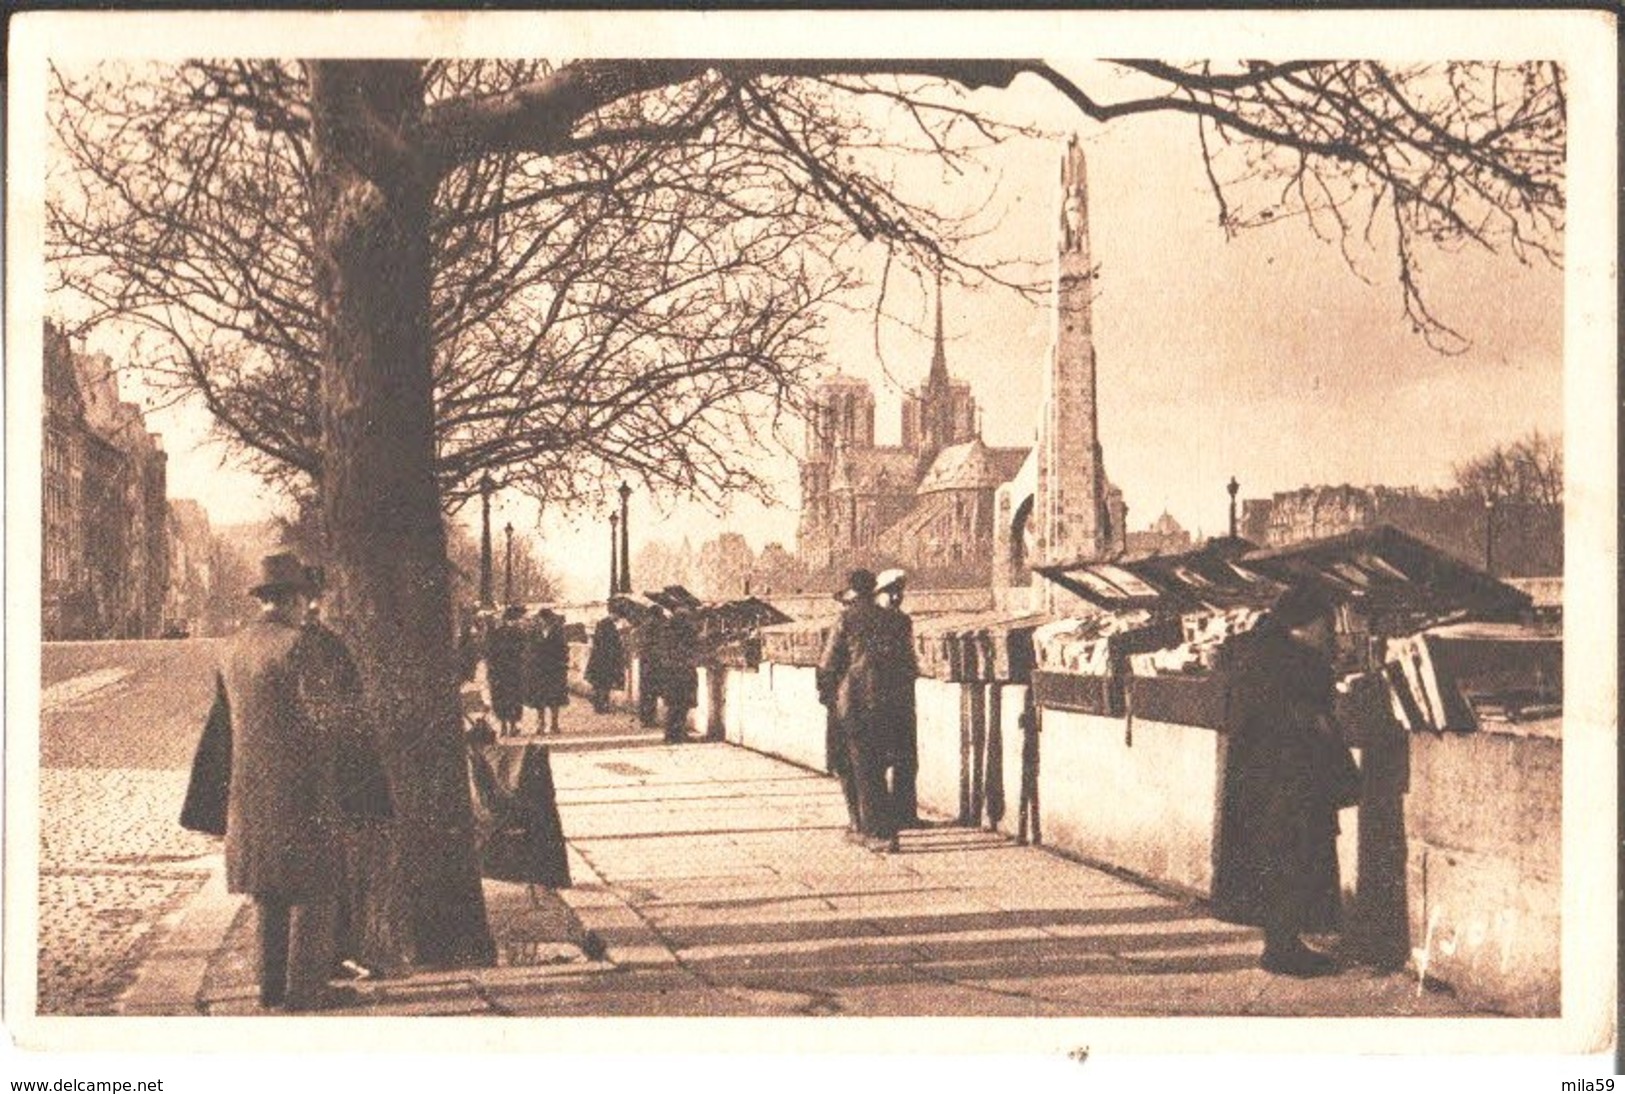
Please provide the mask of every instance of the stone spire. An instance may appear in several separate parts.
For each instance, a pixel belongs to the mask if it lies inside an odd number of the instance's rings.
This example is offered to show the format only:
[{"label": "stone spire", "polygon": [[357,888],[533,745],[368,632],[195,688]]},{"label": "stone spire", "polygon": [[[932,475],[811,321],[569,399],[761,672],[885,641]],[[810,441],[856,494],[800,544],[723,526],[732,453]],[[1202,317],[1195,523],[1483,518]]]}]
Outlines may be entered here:
[{"label": "stone spire", "polygon": [[1037,496],[1035,506],[1037,562],[1054,564],[1106,557],[1111,540],[1097,418],[1095,353],[1092,338],[1091,303],[1093,274],[1088,225],[1086,165],[1082,148],[1075,135],[1068,142],[1061,161],[1052,354],[1045,380],[1044,414],[1040,434]]},{"label": "stone spire", "polygon": [[936,271],[936,306],[934,348],[926,385],[927,390],[947,390],[949,383],[945,351],[942,274],[940,263]]},{"label": "stone spire", "polygon": [[936,274],[936,307],[934,349],[927,377],[919,392],[919,447],[917,474],[923,476],[941,451],[955,441],[954,426],[954,398],[946,361],[943,310],[942,272],[939,264]]}]

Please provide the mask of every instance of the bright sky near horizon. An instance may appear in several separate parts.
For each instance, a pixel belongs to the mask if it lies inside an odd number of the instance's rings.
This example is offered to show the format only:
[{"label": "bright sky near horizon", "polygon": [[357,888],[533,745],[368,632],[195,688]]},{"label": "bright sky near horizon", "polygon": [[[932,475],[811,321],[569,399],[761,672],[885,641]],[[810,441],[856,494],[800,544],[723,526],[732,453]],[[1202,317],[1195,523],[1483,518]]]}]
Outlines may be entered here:
[{"label": "bright sky near horizon", "polygon": [[[1014,120],[1081,134],[1089,161],[1091,237],[1100,275],[1094,308],[1101,436],[1108,475],[1126,494],[1131,529],[1146,526],[1166,509],[1191,531],[1221,531],[1228,501],[1223,485],[1235,474],[1246,498],[1315,483],[1446,486],[1455,463],[1533,430],[1562,431],[1562,272],[1477,253],[1430,256],[1424,287],[1436,312],[1473,341],[1467,353],[1447,357],[1430,350],[1404,317],[1392,248],[1355,252],[1356,276],[1335,246],[1319,241],[1299,219],[1225,239],[1205,180],[1193,125],[1187,120],[1152,117],[1086,125],[1047,87],[1020,82],[1010,91],[979,93],[973,101]],[[969,381],[983,410],[985,439],[996,446],[1032,443],[1050,340],[1051,313],[1005,289],[949,286],[945,300],[948,363],[953,376]],[[879,441],[895,443],[901,390],[921,382],[930,358],[930,298],[907,286],[896,300],[915,329],[845,313],[830,316],[829,365],[876,384]],[[222,464],[223,448],[202,444],[207,422],[198,407],[154,411],[148,425],[165,436],[172,497],[198,497],[218,524],[265,518],[277,503],[253,478]],[[633,498],[633,550],[649,537],[699,542],[729,527],[759,546],[775,540],[793,548],[797,498],[794,458],[783,452],[759,454],[780,483],[777,506],[742,501],[725,512],[674,499]],[[1045,259],[1053,250],[1060,140],[1054,143],[1021,141],[995,154],[1000,250]],[[543,550],[575,595],[596,596],[607,579],[607,532],[598,514],[537,516],[533,505],[501,497],[494,519],[543,540]],[[89,345],[118,355],[112,334]]]}]

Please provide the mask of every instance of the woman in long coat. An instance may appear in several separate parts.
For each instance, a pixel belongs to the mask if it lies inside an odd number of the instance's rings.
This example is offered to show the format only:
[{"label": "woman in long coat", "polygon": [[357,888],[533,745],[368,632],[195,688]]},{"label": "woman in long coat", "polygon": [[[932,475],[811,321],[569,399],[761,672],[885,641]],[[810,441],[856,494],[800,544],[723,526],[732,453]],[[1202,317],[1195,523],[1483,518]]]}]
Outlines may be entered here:
[{"label": "woman in long coat", "polygon": [[1337,929],[1341,900],[1336,856],[1338,771],[1333,769],[1336,748],[1347,761],[1347,747],[1329,737],[1334,680],[1330,660],[1332,604],[1316,591],[1296,589],[1287,593],[1255,632],[1233,639],[1225,653],[1228,677],[1226,756],[1222,790],[1219,840],[1215,850],[1214,912],[1225,921],[1263,927],[1266,936],[1261,965],[1272,972],[1311,977],[1336,971],[1334,962],[1304,945],[1299,935]]},{"label": "woman in long coat", "polygon": [[610,691],[624,687],[626,667],[625,648],[615,621],[608,615],[599,620],[594,630],[585,676],[592,689],[592,701],[595,710],[601,713],[608,709],[608,695]]},{"label": "woman in long coat", "polygon": [[524,695],[524,633],[520,626],[525,611],[522,607],[510,606],[504,611],[503,621],[491,630],[487,642],[487,682],[492,710],[499,722],[503,737],[513,734],[522,715]]},{"label": "woman in long coat", "polygon": [[568,645],[563,618],[550,610],[544,609],[527,636],[525,648],[525,704],[538,710],[538,732],[559,732],[559,708],[568,704],[569,696],[567,680],[569,663]]}]

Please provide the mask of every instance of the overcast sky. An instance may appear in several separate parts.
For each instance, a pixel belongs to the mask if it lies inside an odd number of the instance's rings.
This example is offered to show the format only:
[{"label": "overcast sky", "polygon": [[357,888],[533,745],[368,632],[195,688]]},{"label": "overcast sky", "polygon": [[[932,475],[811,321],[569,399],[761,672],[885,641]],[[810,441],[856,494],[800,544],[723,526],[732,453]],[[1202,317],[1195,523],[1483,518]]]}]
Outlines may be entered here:
[{"label": "overcast sky", "polygon": [[[1101,434],[1108,476],[1125,492],[1131,529],[1145,527],[1166,509],[1191,531],[1223,531],[1230,475],[1240,479],[1243,498],[1319,483],[1447,486],[1453,464],[1533,430],[1562,430],[1562,273],[1480,254],[1429,257],[1426,287],[1436,314],[1473,340],[1469,352],[1447,358],[1430,349],[1404,318],[1391,250],[1355,252],[1362,277],[1296,219],[1226,240],[1206,184],[1192,122],[1144,117],[1101,126],[1081,121],[1046,85],[1026,81],[975,100],[1015,120],[1079,132],[1088,157],[1091,235],[1100,278],[1094,306]],[[945,309],[950,371],[971,384],[984,411],[984,436],[993,445],[1030,445],[1037,425],[1042,378],[1049,352],[1051,313],[1004,289],[949,287]],[[831,319],[829,365],[877,384],[879,440],[895,444],[900,390],[922,380],[930,358],[929,340],[899,325],[843,315]],[[729,526],[759,546],[773,539],[793,547],[797,496],[794,461],[784,453],[761,453],[782,484],[777,507],[744,502],[722,516],[702,506],[634,496],[633,549],[648,535],[700,542]],[[153,415],[149,424],[166,436],[172,497],[200,497],[218,524],[263,518],[276,502],[251,479],[222,467],[219,447],[201,447],[202,413],[186,408]],[[1061,143],[1021,141],[998,154],[1001,251],[1038,258],[1052,255]],[[552,513],[538,523],[533,506],[499,498],[497,520],[544,539],[544,550],[577,595],[596,595],[607,580],[606,531],[591,518]],[[929,301],[905,288],[896,305],[929,328]]]}]

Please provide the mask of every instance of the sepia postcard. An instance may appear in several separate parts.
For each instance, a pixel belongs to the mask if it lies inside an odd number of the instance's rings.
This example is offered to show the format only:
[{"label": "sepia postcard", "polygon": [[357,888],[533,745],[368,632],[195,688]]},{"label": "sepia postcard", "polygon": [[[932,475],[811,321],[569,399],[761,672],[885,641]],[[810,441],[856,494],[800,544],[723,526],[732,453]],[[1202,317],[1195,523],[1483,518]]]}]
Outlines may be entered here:
[{"label": "sepia postcard", "polygon": [[4,1017],[13,1090],[165,1090],[193,1081],[453,1083],[524,1076],[526,1053],[565,1059],[568,1076],[820,1084],[865,1076],[1106,1087],[1224,1075],[1356,1087],[1403,1073],[1609,1091],[1617,1036],[1617,24],[1600,11],[666,12],[31,12],[12,19],[7,116],[7,682]]}]

